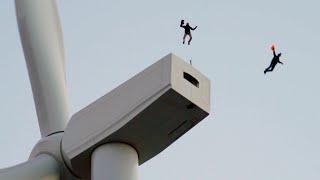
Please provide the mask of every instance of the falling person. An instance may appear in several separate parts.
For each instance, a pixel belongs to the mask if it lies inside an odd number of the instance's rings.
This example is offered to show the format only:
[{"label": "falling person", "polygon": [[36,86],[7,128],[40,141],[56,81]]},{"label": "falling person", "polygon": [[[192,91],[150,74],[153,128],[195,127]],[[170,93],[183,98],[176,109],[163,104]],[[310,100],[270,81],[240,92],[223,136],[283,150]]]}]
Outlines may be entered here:
[{"label": "falling person", "polygon": [[188,44],[189,46],[192,39],[191,30],[195,30],[197,27],[196,25],[193,29],[189,24],[188,22],[185,26],[184,24],[184,20],[181,20],[181,22],[180,27],[184,28],[185,32],[183,38],[183,44],[185,44],[186,35],[187,36],[189,36],[189,38]]},{"label": "falling person", "polygon": [[266,74],[268,72],[273,71],[273,70],[278,63],[283,64],[280,60],[281,54],[282,53],[276,54],[275,49],[275,45],[273,45],[272,44],[271,49],[273,52],[273,56],[274,56],[269,66],[269,67],[264,70],[264,74]]}]

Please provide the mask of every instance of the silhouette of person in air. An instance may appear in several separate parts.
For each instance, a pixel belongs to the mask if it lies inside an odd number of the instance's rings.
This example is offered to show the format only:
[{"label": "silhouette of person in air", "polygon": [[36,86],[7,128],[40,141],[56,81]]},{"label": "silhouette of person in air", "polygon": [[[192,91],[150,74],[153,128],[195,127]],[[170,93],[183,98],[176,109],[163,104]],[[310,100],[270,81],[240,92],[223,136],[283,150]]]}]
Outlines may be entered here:
[{"label": "silhouette of person in air", "polygon": [[273,56],[274,56],[269,66],[269,67],[264,70],[264,74],[265,74],[270,71],[274,71],[273,70],[278,63],[283,64],[280,60],[281,54],[282,53],[276,54],[275,50],[275,46],[273,44],[271,48],[271,49],[273,52]]},{"label": "silhouette of person in air", "polygon": [[195,30],[197,27],[196,25],[193,29],[189,24],[188,22],[185,26],[184,24],[184,20],[181,20],[181,22],[180,27],[184,28],[185,32],[183,38],[183,44],[185,44],[186,35],[187,36],[189,36],[189,38],[188,44],[189,46],[192,39],[191,30]]}]

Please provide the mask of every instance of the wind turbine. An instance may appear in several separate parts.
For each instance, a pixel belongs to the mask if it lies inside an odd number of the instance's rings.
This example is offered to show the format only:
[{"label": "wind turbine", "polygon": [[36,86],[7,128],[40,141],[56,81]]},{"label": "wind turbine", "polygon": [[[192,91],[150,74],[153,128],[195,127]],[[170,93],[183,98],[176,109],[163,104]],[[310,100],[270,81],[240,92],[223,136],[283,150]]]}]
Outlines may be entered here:
[{"label": "wind turbine", "polygon": [[173,54],[168,55],[72,116],[69,116],[66,88],[66,73],[62,35],[55,0],[15,0],[18,25],[32,88],[42,138],[35,146],[31,153],[28,161],[19,165],[9,168],[0,170],[0,179],[7,180],[35,180],[39,179],[52,180],[64,179],[68,180],[85,179],[100,180],[104,179],[111,180],[138,180],[138,166],[155,156],[192,128],[209,114],[210,108],[210,80],[190,65]]}]

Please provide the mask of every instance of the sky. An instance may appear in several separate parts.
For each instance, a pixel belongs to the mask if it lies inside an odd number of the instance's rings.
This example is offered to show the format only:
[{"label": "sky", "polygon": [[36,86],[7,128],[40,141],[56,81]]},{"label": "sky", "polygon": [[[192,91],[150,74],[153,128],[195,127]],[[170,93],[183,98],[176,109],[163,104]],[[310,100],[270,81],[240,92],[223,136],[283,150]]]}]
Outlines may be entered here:
[{"label": "sky", "polygon": [[[126,1],[111,1],[95,0],[91,1],[57,0],[63,32],[66,57],[68,98],[72,115],[147,67],[171,52],[186,60],[192,59],[193,66],[199,70],[211,80],[211,114],[199,124],[160,154],[139,167],[140,179],[145,180],[192,180],[196,179],[201,180],[215,179],[220,180],[297,180],[306,179],[313,180],[320,179],[320,130],[319,94],[320,90],[319,77],[320,57],[319,53],[320,45],[319,0],[294,1],[290,0],[271,0],[265,1],[247,0],[237,1],[225,0],[221,1],[215,0],[170,0],[152,1],[148,0]],[[12,0],[1,0],[0,5],[0,119],[2,129],[0,137],[0,169],[26,161],[33,147],[40,138],[40,134],[30,85],[15,18],[14,4]],[[193,40],[190,46],[182,45],[183,29],[179,28],[181,18],[199,28],[193,32]],[[276,43],[284,65],[278,64],[273,73],[263,74],[263,70],[269,65],[272,55],[270,48],[272,43]]]}]

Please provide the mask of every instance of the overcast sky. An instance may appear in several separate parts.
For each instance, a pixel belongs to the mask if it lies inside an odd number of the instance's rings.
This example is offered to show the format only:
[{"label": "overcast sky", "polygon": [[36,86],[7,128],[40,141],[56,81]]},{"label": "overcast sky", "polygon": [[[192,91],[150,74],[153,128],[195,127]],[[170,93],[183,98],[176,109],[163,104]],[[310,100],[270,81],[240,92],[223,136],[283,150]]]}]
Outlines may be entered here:
[{"label": "overcast sky", "polygon": [[[266,1],[248,0],[196,0],[126,1],[120,0],[114,1],[96,0],[88,1],[70,0],[66,1],[58,0],[58,5],[64,36],[70,109],[73,114],[169,53],[172,52],[184,59],[192,59],[194,66],[212,80],[212,100],[211,114],[193,129],[160,154],[143,165],[139,169],[141,180],[257,180],[320,180],[320,112],[319,108],[320,98],[319,68],[320,64],[320,21],[320,1],[316,0],[295,1],[289,0],[270,0]],[[0,5],[0,114],[1,118],[0,153],[0,167],[6,167],[25,161],[40,136],[32,94],[18,32],[14,9],[13,0],[1,0]],[[272,55],[269,46],[275,42],[282,53],[283,65],[278,65],[274,72],[264,75],[262,70],[269,65]],[[182,45],[183,29],[178,27],[181,19],[199,27],[193,34],[193,41],[191,46]]]}]

